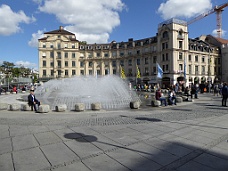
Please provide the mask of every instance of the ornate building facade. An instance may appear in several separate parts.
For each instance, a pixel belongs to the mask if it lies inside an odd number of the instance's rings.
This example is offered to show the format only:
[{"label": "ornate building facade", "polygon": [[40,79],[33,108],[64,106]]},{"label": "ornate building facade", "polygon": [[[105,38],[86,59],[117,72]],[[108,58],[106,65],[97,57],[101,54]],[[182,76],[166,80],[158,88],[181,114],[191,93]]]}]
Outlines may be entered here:
[{"label": "ornate building facade", "polygon": [[[223,62],[224,60],[228,64],[227,57],[228,41],[223,39],[219,40],[211,36],[204,36],[194,39],[188,38],[188,28],[186,22],[175,19],[171,19],[158,25],[158,32],[156,36],[137,40],[131,38],[126,42],[118,42],[112,41],[111,43],[99,44],[89,44],[77,40],[75,34],[64,30],[62,26],[57,30],[44,33],[45,37],[39,39],[39,81],[45,81],[56,78],[63,78],[84,75],[105,75],[112,74],[121,75],[121,67],[130,83],[155,83],[160,82],[164,88],[177,82],[182,83],[186,82],[187,85],[194,83],[204,83],[209,82],[213,83],[217,81],[228,81],[228,73]],[[160,65],[163,71],[163,77],[158,79],[156,63]],[[140,78],[137,78],[137,67],[140,71]]]}]

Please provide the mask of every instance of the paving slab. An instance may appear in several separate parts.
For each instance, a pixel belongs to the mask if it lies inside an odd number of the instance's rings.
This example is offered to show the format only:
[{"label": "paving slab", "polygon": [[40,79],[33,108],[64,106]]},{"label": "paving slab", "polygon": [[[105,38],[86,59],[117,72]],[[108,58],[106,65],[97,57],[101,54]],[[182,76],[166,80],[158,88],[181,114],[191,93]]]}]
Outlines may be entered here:
[{"label": "paving slab", "polygon": [[70,149],[63,143],[54,143],[56,144],[51,144],[43,146],[41,146],[41,149],[48,160],[51,164],[53,166],[57,165],[61,165],[65,163],[69,163],[75,161],[75,160],[79,160],[79,157]]},{"label": "paving slab", "polygon": [[25,150],[17,151],[13,152],[13,160],[15,168],[16,171],[25,171],[40,170],[45,168],[50,167],[50,164],[40,149],[40,148],[36,147],[38,148],[34,148]]},{"label": "paving slab", "polygon": [[37,141],[34,136],[35,135],[29,134],[31,135],[25,135],[13,137],[12,138],[13,149],[16,151],[21,150],[32,148],[40,146],[39,145]]},{"label": "paving slab", "polygon": [[11,138],[2,138],[4,139],[0,139],[0,147],[3,147],[1,148],[0,149],[0,154],[2,154],[12,152],[13,148],[12,150],[12,143]]},{"label": "paving slab", "polygon": [[13,171],[14,169],[12,158],[12,157],[11,153],[6,153],[8,154],[4,154],[0,155],[0,170],[3,171]]}]

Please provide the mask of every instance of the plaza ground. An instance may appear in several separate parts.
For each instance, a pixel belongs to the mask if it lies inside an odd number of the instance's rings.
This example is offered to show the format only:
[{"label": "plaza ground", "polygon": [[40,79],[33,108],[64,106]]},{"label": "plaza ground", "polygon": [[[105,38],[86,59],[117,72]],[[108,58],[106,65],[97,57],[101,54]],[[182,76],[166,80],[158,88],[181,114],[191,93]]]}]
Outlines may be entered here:
[{"label": "plaza ground", "polygon": [[[180,103],[176,106],[162,107],[157,108],[149,106],[150,100],[146,99],[140,109],[133,109],[106,111],[107,110],[95,111],[75,112],[71,111],[62,113],[52,111],[48,113],[36,113],[29,111],[0,111],[0,171],[44,171],[48,170],[59,171],[132,171],[174,170],[179,171],[228,171],[228,108],[221,106],[221,97],[213,96],[213,94],[199,94],[199,98],[192,102],[186,102]],[[14,95],[0,95],[0,103],[4,102],[11,103],[26,103],[15,99],[20,98],[20,94]]]}]

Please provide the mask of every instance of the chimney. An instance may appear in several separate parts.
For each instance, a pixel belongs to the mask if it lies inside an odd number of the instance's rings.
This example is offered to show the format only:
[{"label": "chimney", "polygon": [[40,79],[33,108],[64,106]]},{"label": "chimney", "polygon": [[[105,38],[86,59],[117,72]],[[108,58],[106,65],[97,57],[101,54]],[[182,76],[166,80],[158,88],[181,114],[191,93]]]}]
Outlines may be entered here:
[{"label": "chimney", "polygon": [[60,25],[59,30],[64,30],[63,26],[61,26]]}]

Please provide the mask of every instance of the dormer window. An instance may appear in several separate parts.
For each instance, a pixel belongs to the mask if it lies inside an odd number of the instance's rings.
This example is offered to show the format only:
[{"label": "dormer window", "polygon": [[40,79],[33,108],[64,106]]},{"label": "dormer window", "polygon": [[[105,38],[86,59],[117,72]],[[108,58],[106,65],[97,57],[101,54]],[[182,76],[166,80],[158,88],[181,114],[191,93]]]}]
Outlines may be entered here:
[{"label": "dormer window", "polygon": [[164,38],[168,38],[168,32],[166,30],[164,33],[163,31],[162,37]]}]

